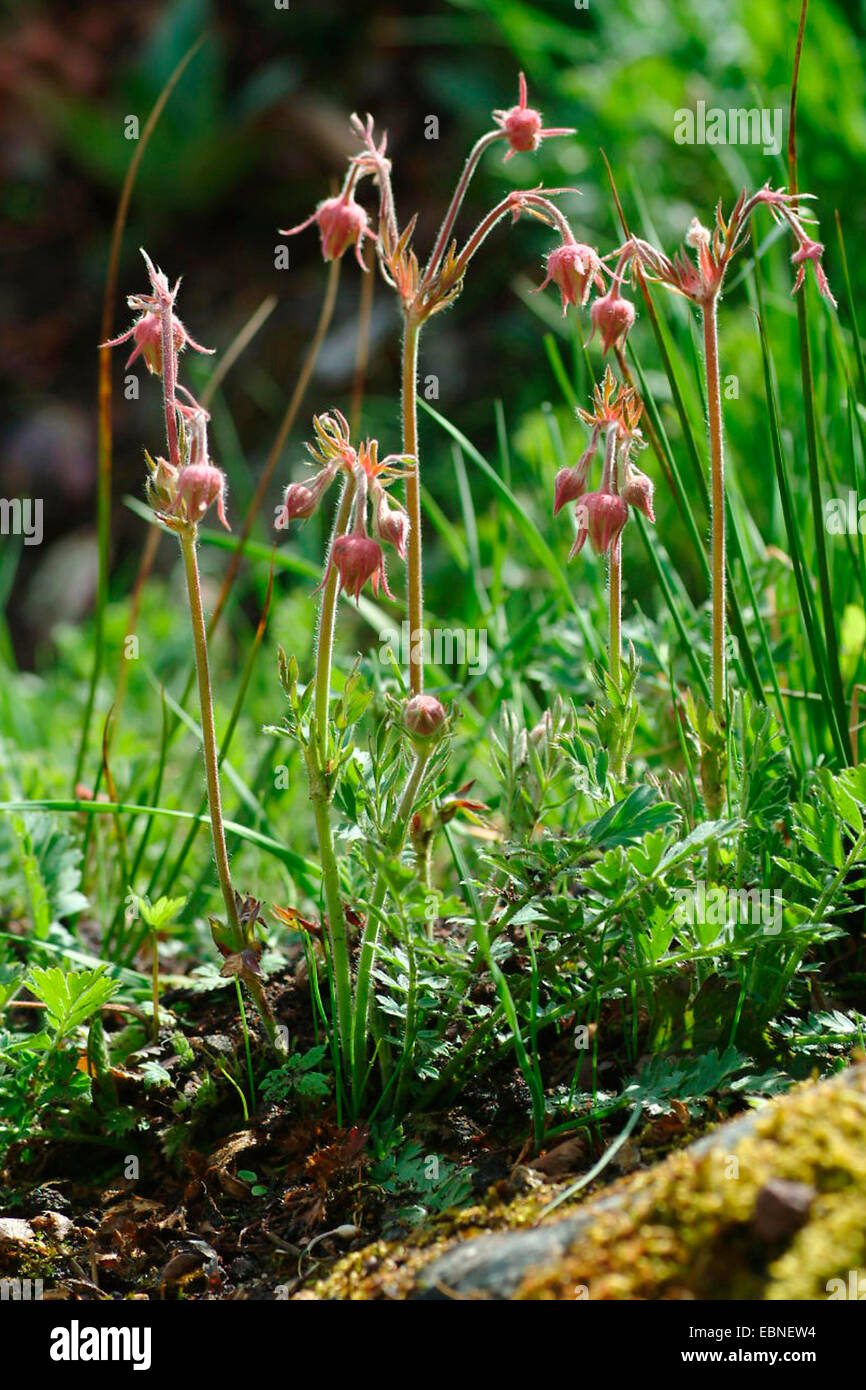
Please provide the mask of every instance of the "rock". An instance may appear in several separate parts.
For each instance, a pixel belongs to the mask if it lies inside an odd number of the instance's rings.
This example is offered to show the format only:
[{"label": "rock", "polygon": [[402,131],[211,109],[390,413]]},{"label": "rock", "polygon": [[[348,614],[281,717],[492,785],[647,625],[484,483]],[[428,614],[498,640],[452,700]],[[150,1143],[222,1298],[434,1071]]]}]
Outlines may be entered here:
[{"label": "rock", "polygon": [[576,1238],[588,1228],[598,1211],[615,1204],[612,1198],[600,1200],[585,1212],[557,1222],[523,1231],[504,1231],[478,1237],[458,1244],[420,1271],[416,1281],[416,1297],[432,1299],[478,1294],[498,1299],[509,1299],[531,1270],[548,1266],[562,1256]]},{"label": "rock", "polygon": [[32,1245],[36,1238],[36,1232],[27,1220],[22,1220],[16,1216],[0,1216],[0,1251],[7,1255],[14,1255],[26,1245]]},{"label": "rock", "polygon": [[74,1222],[60,1213],[53,1211],[48,1211],[34,1218],[32,1223],[34,1230],[45,1233],[48,1237],[61,1244],[74,1229]]},{"label": "rock", "polygon": [[815,1188],[809,1184],[772,1177],[758,1192],[753,1220],[753,1228],[758,1238],[771,1242],[790,1235],[805,1224],[813,1202],[817,1194]]},{"label": "rock", "polygon": [[17,1218],[0,1218],[0,1248],[14,1248],[32,1244],[36,1238],[36,1234],[28,1221]]},{"label": "rock", "polygon": [[616,1182],[600,1195],[544,1218],[555,1189],[548,1188],[505,1201],[493,1189],[483,1204],[444,1214],[418,1235],[417,1244],[380,1241],[346,1255],[311,1291],[315,1297],[333,1299],[445,1299],[450,1298],[575,1300],[577,1290],[592,1300],[692,1298],[746,1300],[820,1300],[847,1271],[866,1265],[866,1063],[824,1080],[798,1086],[782,1097],[715,1128],[692,1145]]}]

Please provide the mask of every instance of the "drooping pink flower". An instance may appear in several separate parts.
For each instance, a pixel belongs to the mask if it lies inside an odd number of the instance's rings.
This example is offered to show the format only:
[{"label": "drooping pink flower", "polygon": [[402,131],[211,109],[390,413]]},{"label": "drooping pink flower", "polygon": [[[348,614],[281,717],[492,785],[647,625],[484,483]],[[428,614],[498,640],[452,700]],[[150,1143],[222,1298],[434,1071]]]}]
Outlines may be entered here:
[{"label": "drooping pink flower", "polygon": [[643,473],[633,469],[628,482],[621,493],[622,497],[628,505],[636,507],[651,522],[655,522],[653,504],[654,486],[651,479]]},{"label": "drooping pink flower", "polygon": [[375,510],[375,524],[376,530],[381,539],[393,545],[400,559],[405,559],[409,532],[409,516],[402,508],[391,508],[384,488],[374,488]]},{"label": "drooping pink flower", "polygon": [[276,515],[275,528],[279,530],[286,529],[291,521],[297,519],[305,520],[312,516],[318,508],[324,494],[330,486],[337,474],[337,463],[332,463],[322,469],[307,483],[296,482],[289,485],[285,491],[282,505]]},{"label": "drooping pink flower", "polygon": [[586,490],[586,482],[587,468],[582,459],[577,465],[560,469],[555,477],[553,516],[557,515],[563,506],[582,497]]},{"label": "drooping pink flower", "polygon": [[564,242],[546,256],[546,277],[536,292],[540,292],[552,281],[561,292],[563,316],[569,306],[585,306],[593,285],[603,293],[605,288],[602,272],[602,264],[596,251],[588,245],[575,242]]},{"label": "drooping pink flower", "polygon": [[340,258],[350,246],[354,244],[356,257],[362,270],[366,270],[362,254],[363,241],[365,236],[375,241],[377,236],[369,228],[367,214],[347,187],[340,195],[321,201],[312,215],[300,224],[290,229],[281,230],[281,235],[293,235],[302,231],[315,222],[319,229],[322,253],[324,261],[332,261]]},{"label": "drooping pink flower", "polygon": [[580,477],[576,468],[564,467],[558,471],[555,479],[553,515],[556,516],[562,508],[570,502],[578,500],[585,493],[585,478]]},{"label": "drooping pink flower", "polygon": [[177,512],[183,509],[189,522],[198,523],[212,505],[216,502],[219,519],[227,530],[231,530],[224,511],[226,484],[225,474],[211,463],[193,463],[181,469],[177,475],[177,492],[171,511]]},{"label": "drooping pink flower", "polygon": [[806,236],[791,257],[791,262],[798,270],[792,290],[792,294],[800,289],[805,279],[806,268],[809,262],[813,263],[819,291],[823,297],[836,307],[836,301],[830,288],[826,273],[821,262],[821,258],[825,249],[823,244]]},{"label": "drooping pink flower", "polygon": [[377,541],[355,532],[335,538],[323,585],[327,579],[332,567],[336,569],[340,580],[340,589],[353,595],[358,603],[361,589],[367,581],[371,581],[374,596],[378,596],[380,582],[387,597],[394,598],[388,587],[384,564],[384,553]]},{"label": "drooping pink flower", "polygon": [[628,506],[622,497],[610,492],[597,491],[586,495],[579,503],[576,509],[578,525],[577,533],[569,555],[569,560],[581,551],[588,535],[595,554],[605,554],[623,530],[628,518]]},{"label": "drooping pink flower", "polygon": [[289,485],[285,490],[282,508],[278,513],[275,523],[276,529],[285,529],[291,520],[298,519],[307,519],[314,514],[319,501],[310,486],[297,482]]},{"label": "drooping pink flower", "polygon": [[545,137],[575,134],[574,128],[544,128],[541,113],[527,104],[527,84],[522,71],[519,75],[519,97],[518,104],[507,109],[494,111],[494,119],[504,132],[510,147],[504,159],[509,160],[515,153],[535,151]]},{"label": "drooping pink flower", "polygon": [[591,319],[593,327],[593,337],[597,329],[601,333],[603,354],[607,353],[612,347],[624,340],[635,321],[635,308],[633,304],[619,295],[618,288],[615,284],[606,295],[596,298],[591,305]]}]

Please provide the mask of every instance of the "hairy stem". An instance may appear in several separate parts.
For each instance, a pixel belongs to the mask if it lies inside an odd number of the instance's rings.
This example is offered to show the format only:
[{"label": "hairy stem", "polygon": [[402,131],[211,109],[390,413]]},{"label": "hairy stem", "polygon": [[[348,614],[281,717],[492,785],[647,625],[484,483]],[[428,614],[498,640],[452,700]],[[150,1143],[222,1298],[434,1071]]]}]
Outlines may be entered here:
[{"label": "hairy stem", "polygon": [[[196,552],[196,527],[187,525],[179,534],[186,576],[196,661],[208,802],[215,860],[229,928],[236,951],[243,950],[245,942],[231,878],[222,813],[219,767],[205,622]],[[269,1040],[275,1048],[280,1048],[275,1023],[260,982],[254,978],[246,978],[245,982],[259,1012]]]},{"label": "hairy stem", "polygon": [[480,138],[473,147],[468,157],[440,229],[423,278],[422,287],[426,289],[430,284],[445,252],[468,187],[482,155],[487,148],[498,140],[505,138],[503,131],[498,129],[489,132]]},{"label": "hairy stem", "polygon": [[123,234],[138,170],[152,134],[172,93],[186,68],[206,40],[202,34],[180,59],[162,88],[143,128],[129,164],[115,214],[102,307],[98,378],[98,482],[97,495],[99,572],[95,621],[94,657],[73,782],[77,784],[82,778],[97,688],[103,664],[105,644],[105,612],[107,605],[111,518],[112,467],[113,461],[111,374],[111,349],[107,344],[112,335],[112,323]]},{"label": "hairy stem", "polygon": [[351,975],[347,930],[340,889],[339,868],[334,845],[330,814],[330,797],[326,779],[317,764],[317,753],[312,744],[307,750],[307,758],[311,796],[320,855],[327,922],[327,929],[336,998],[336,1023],[340,1049],[347,1081],[351,1074],[351,1040],[352,1006]]},{"label": "hairy stem", "polygon": [[321,346],[330,326],[336,301],[342,259],[330,262],[324,296],[317,325],[295,383],[294,389],[277,433],[270,450],[240,531],[238,545],[231,556],[210,621],[209,636],[215,630],[243,558],[245,544],[250,535],[265,494],[285,445],[310,381]]},{"label": "hairy stem", "polygon": [[618,688],[621,683],[621,623],[622,601],[622,566],[621,535],[611,543],[609,565],[609,667],[611,679]]},{"label": "hairy stem", "polygon": [[187,526],[179,534],[185,570],[195,651],[208,799],[215,861],[228,922],[238,950],[243,949],[243,938],[231,878],[223,822],[217,748],[205,623],[196,550],[196,531],[194,526]]},{"label": "hairy stem", "polygon": [[711,472],[711,520],[712,532],[711,555],[712,583],[712,710],[717,727],[722,730],[725,726],[726,686],[725,649],[726,644],[725,609],[725,501],[723,432],[718,349],[717,302],[715,298],[703,306],[703,323]]},{"label": "hairy stem", "polygon": [[410,682],[413,695],[422,694],[424,679],[423,650],[423,574],[417,418],[417,375],[420,322],[407,312],[405,319],[402,362],[402,412],[403,452],[415,459],[406,479],[406,501],[410,527],[408,541],[408,613],[410,629]]},{"label": "hairy stem", "polygon": [[336,615],[339,597],[339,577],[335,567],[330,565],[330,553],[335,539],[347,532],[356,486],[354,478],[349,477],[344,484],[332,534],[326,568],[327,577],[322,594],[319,614],[315,682],[315,735],[319,765],[324,773],[327,769],[328,733],[328,717],[330,698],[330,687]]},{"label": "hairy stem", "polygon": [[[314,715],[310,742],[305,753],[322,869],[329,944],[336,996],[337,1030],[347,1081],[351,1074],[351,973],[346,922],[340,891],[339,869],[334,846],[330,815],[331,788],[328,776],[330,686],[337,607],[339,598],[339,577],[335,567],[331,566],[329,552],[319,614],[313,707]],[[348,477],[344,485],[332,533],[331,549],[336,538],[347,532],[356,488],[355,478]]]}]

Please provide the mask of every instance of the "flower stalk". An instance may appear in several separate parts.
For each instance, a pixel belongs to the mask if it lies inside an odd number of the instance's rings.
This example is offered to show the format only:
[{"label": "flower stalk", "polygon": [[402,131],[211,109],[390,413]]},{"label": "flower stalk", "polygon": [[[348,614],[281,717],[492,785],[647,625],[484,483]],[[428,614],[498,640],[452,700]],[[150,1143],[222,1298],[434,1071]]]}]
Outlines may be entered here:
[{"label": "flower stalk", "polygon": [[215,863],[225,910],[225,922],[211,918],[212,939],[224,958],[222,973],[243,981],[255,1002],[272,1046],[280,1048],[276,1026],[260,982],[261,945],[256,935],[259,903],[236,894],[232,882],[222,812],[219,766],[205,620],[197,555],[198,524],[212,505],[228,530],[225,508],[226,477],[210,460],[207,436],[208,413],[178,381],[178,355],[187,345],[200,352],[210,352],[194,341],[174,312],[180,281],[173,286],[143,251],[150,281],[150,293],[130,296],[127,303],[140,315],[131,328],[107,346],[134,340],[132,359],[141,355],[151,373],[161,377],[168,459],[146,457],[150,475],[147,482],[148,498],[158,520],[179,538],[191,620],[198,688],[207,798]]},{"label": "flower stalk", "polygon": [[702,309],[711,476],[711,536],[712,604],[712,676],[711,683],[713,716],[718,727],[723,728],[726,722],[726,647],[725,602],[726,550],[724,447],[718,345],[717,300],[714,296]]},{"label": "flower stalk", "polygon": [[418,353],[421,324],[408,311],[405,315],[402,355],[402,444],[404,454],[414,462],[407,472],[405,487],[409,528],[407,562],[408,582],[408,615],[410,627],[410,687],[414,695],[423,693],[424,679],[423,649],[424,645],[422,526],[418,458],[417,392]]}]

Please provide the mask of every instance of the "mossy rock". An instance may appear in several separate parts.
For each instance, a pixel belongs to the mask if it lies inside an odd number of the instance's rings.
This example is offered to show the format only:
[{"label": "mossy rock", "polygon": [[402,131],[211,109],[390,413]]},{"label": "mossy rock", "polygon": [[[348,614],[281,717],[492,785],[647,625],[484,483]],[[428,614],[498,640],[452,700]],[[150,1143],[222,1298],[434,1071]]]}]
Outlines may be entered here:
[{"label": "mossy rock", "polygon": [[538,1221],[557,1189],[544,1188],[505,1205],[492,1194],[486,1203],[447,1215],[424,1229],[413,1244],[379,1242],[348,1255],[306,1297],[349,1299],[457,1297],[464,1298],[631,1300],[635,1299],[816,1300],[829,1298],[831,1289],[851,1286],[851,1271],[866,1289],[866,1065],[858,1065],[831,1079],[799,1086],[781,1099],[723,1125],[688,1148],[605,1189],[603,1194],[558,1210],[556,1218]]}]

